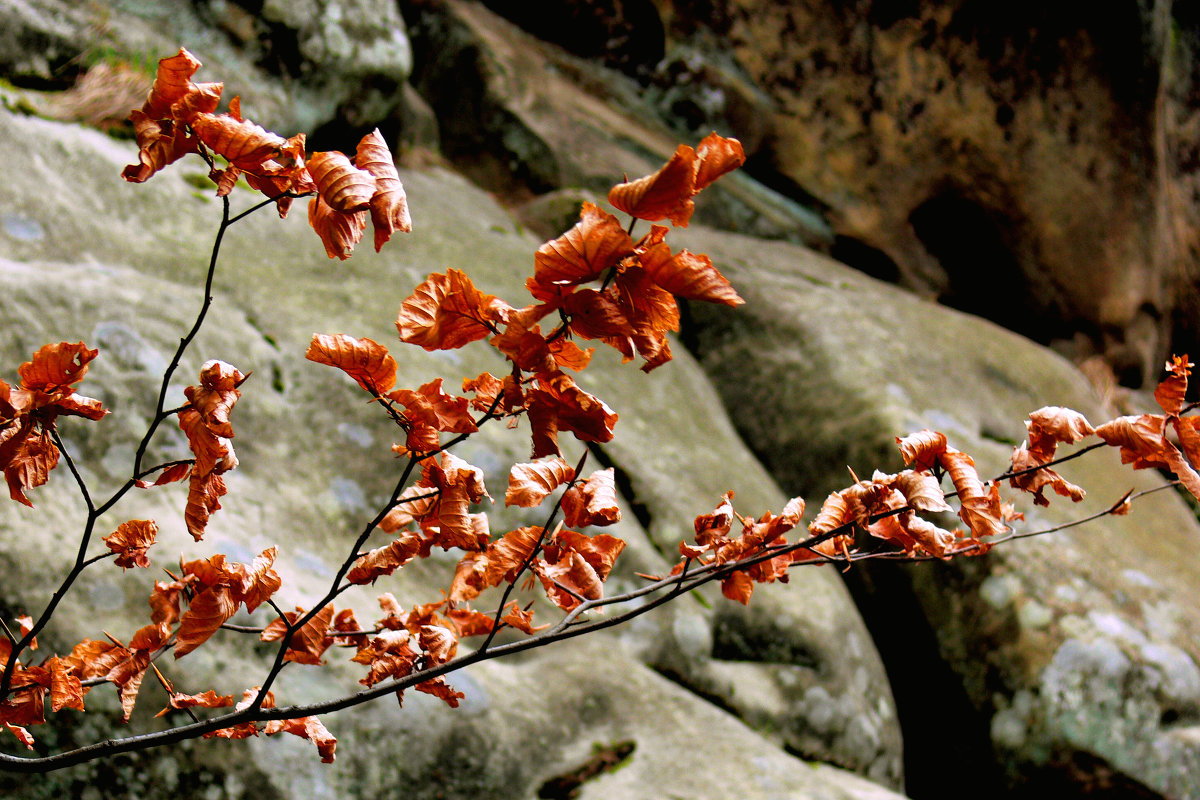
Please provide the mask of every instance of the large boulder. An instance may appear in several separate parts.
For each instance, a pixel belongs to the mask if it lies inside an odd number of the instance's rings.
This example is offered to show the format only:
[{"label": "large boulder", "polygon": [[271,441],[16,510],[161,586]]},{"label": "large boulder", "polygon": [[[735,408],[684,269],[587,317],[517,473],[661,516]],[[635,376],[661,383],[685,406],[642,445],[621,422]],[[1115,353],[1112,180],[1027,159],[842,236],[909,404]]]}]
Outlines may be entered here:
[{"label": "large boulder", "polygon": [[[710,591],[688,596],[609,635],[470,668],[449,680],[468,695],[457,712],[421,694],[368,706],[324,720],[341,741],[336,766],[320,765],[306,741],[203,742],[111,759],[35,780],[0,776],[6,798],[86,795],[90,785],[113,797],[239,796],[243,787],[257,795],[380,797],[404,788],[405,797],[530,797],[550,782],[588,779],[583,797],[744,796],[749,785],[781,797],[889,798],[900,780],[900,739],[887,679],[865,628],[835,572],[805,568],[786,586],[767,587],[745,611]],[[106,532],[128,517],[154,517],[162,526],[154,566],[223,552],[242,562],[279,543],[283,606],[311,604],[355,532],[386,497],[398,473],[389,447],[397,433],[340,373],[301,358],[312,332],[343,332],[394,344],[402,385],[416,386],[439,374],[454,382],[503,365],[486,345],[433,355],[396,343],[393,322],[400,302],[426,274],[453,266],[466,268],[482,288],[519,303],[536,245],[489,196],[447,170],[404,173],[417,232],[393,241],[377,256],[365,242],[348,262],[329,261],[306,222],[302,203],[285,221],[264,210],[228,230],[213,289],[216,305],[167,393],[172,406],[207,358],[221,358],[252,374],[233,416],[240,465],[202,543],[185,532],[179,486],[134,493],[100,521]],[[0,111],[0,161],[18,165],[0,202],[0,307],[7,377],[44,341],[81,340],[102,349],[82,387],[114,411],[99,423],[63,420],[62,435],[96,497],[112,490],[127,472],[164,366],[201,303],[201,286],[220,211],[201,162],[182,161],[141,186],[122,183],[119,171],[136,156],[131,145],[82,127],[11,114]],[[608,590],[628,589],[669,567],[694,515],[710,511],[730,488],[747,514],[781,507],[786,498],[745,449],[697,365],[685,356],[648,376],[604,357],[583,378],[622,415],[616,440],[594,454],[623,475],[625,518],[614,532],[630,543]],[[66,569],[78,535],[82,505],[71,476],[62,467],[32,495],[33,511],[7,502],[0,511],[0,612],[38,612]],[[125,638],[145,621],[152,573],[129,573],[103,562],[88,569],[59,609],[38,653],[50,653],[103,631]],[[253,638],[223,637],[163,669],[181,690],[235,693],[258,682],[267,650]],[[449,583],[455,558],[448,554],[411,565],[369,590],[343,596],[365,623],[377,617],[375,594],[391,590],[405,605],[437,599]],[[104,687],[88,695],[89,713],[64,712],[34,734],[52,749],[124,733],[110,722],[115,696]],[[507,464],[528,457],[528,434],[492,426],[461,445],[458,454],[487,471],[492,497],[503,497]],[[331,650],[327,667],[286,669],[277,690],[284,702],[313,700],[354,691],[362,671]],[[147,679],[133,725],[144,726],[164,701],[159,687]],[[153,459],[178,457],[185,447],[179,430],[164,430],[150,451]],[[541,515],[496,510],[492,528],[537,522]],[[260,199],[239,187],[231,201],[241,209]],[[262,624],[266,611],[237,621]],[[615,774],[594,767],[627,764]]]},{"label": "large boulder", "polygon": [[[580,188],[604,193],[622,173],[634,178],[655,170],[677,149],[680,137],[642,96],[639,84],[626,76],[571,55],[529,35],[480,4],[458,0],[425,0],[402,3],[416,52],[413,82],[439,117],[442,150],[467,176],[513,203],[559,189]],[[716,227],[816,244],[830,238],[826,223],[810,209],[741,174],[733,174],[697,199],[697,216]]]},{"label": "large boulder", "polygon": [[[1123,382],[1135,386],[1152,380],[1172,340],[1182,353],[1195,350],[1200,247],[1197,232],[1200,20],[1192,3],[1168,0],[1150,3],[1126,0],[1095,7],[961,0],[928,3],[850,4],[819,0],[781,4],[767,0],[730,0],[701,4],[659,0],[669,51],[691,50],[697,64],[732,63],[774,102],[761,150],[776,172],[824,203],[835,234],[834,255],[867,271],[986,317],[1081,359],[1096,353],[1107,359]],[[694,97],[713,93],[720,87],[696,68],[679,73]]]},{"label": "large boulder", "polygon": [[[1200,527],[1182,498],[1167,490],[1138,500],[1129,516],[1103,516],[1083,526],[999,546],[984,557],[891,568],[881,562],[860,564],[849,572],[889,666],[905,731],[909,790],[915,795],[961,781],[979,781],[997,792],[1014,783],[1039,794],[1106,791],[1176,798],[1200,798],[1200,567],[1195,557]],[[849,483],[847,466],[860,476],[903,466],[893,439],[927,427],[943,431],[953,446],[972,454],[984,477],[1004,472],[1027,413],[1044,405],[1068,405],[1098,424],[1112,417],[1074,367],[1054,353],[990,323],[915,297],[800,247],[693,229],[676,240],[711,255],[748,302],[730,315],[693,303],[688,338],[725,401],[739,431],[785,488],[816,502]],[[1017,531],[1035,531],[1106,510],[1128,490],[1162,487],[1159,476],[1128,470],[1108,447],[1059,467],[1064,476],[1090,493],[1080,506],[1056,496],[1047,510],[1020,501],[1026,518]]]},{"label": "large boulder", "polygon": [[[144,76],[143,96],[155,72],[157,59],[172,55],[184,44],[206,64],[205,80],[226,80],[226,97],[239,93],[259,123],[289,135],[297,131],[313,132],[325,125],[370,127],[389,117],[401,105],[401,90],[412,68],[412,55],[403,21],[394,3],[383,0],[308,0],[304,2],[246,2],[170,0],[147,4],[105,2],[79,3],[69,0],[3,0],[0,4],[0,73],[15,84],[40,88],[66,85],[98,65],[106,72],[113,66]],[[61,115],[87,114],[96,100],[46,104]],[[113,82],[107,75],[104,84],[84,84],[95,95],[111,90]]]}]

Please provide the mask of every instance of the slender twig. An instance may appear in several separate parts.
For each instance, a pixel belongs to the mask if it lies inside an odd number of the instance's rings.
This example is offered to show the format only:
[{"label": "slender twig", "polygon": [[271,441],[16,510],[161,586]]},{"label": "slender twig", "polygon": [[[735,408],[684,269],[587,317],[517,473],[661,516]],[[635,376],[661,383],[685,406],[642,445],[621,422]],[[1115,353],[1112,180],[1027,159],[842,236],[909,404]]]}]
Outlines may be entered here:
[{"label": "slender twig", "polygon": [[580,480],[581,473],[589,454],[589,449],[585,448],[575,468],[573,477],[567,484],[567,488],[560,493],[543,526],[538,541],[527,556],[511,581],[506,586],[493,617],[492,628],[479,650],[486,651],[503,625],[502,620],[503,612],[513,591],[542,549],[545,538],[561,508],[563,496]]}]

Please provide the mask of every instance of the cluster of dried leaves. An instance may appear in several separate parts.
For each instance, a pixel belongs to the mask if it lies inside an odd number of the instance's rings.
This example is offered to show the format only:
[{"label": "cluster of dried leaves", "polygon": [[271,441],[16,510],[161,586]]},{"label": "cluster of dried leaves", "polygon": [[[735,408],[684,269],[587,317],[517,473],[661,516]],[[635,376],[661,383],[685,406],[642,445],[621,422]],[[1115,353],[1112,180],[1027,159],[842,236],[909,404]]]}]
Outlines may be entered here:
[{"label": "cluster of dried leaves", "polygon": [[304,133],[286,139],[242,118],[239,97],[233,98],[226,113],[216,114],[224,85],[220,83],[195,83],[190,80],[202,64],[184,48],[177,55],[160,61],[155,82],[143,107],[130,113],[139,147],[138,162],[123,170],[125,180],[140,183],[187,154],[198,153],[206,159],[220,196],[228,195],[241,177],[253,188],[276,200],[279,215],[285,218],[294,197],[316,193],[316,199],[308,205],[309,222],[321,238],[330,257],[348,258],[363,234],[369,216],[373,226],[377,252],[395,231],[410,232],[411,226],[406,197],[388,147],[377,129],[360,140],[353,160],[340,152],[314,152],[306,158]]},{"label": "cluster of dried leaves", "polygon": [[[281,586],[274,546],[245,565],[218,555],[182,563],[150,594],[150,621],[127,640],[87,641],[34,665],[35,635],[49,619],[18,618],[19,633],[0,638],[0,723],[32,748],[31,727],[45,722],[45,706],[83,710],[85,694],[96,685],[113,684],[127,720],[148,670],[166,690],[166,713],[231,708],[231,723],[203,734],[228,739],[285,732],[313,740],[324,761],[333,761],[336,739],[312,716],[262,722],[252,715],[276,704],[270,687],[284,662],[319,666],[332,646],[354,650],[349,661],[364,666],[363,686],[411,686],[456,707],[462,696],[445,681],[463,640],[483,636],[482,652],[502,628],[535,637],[534,604],[539,595],[569,617],[596,606],[625,544],[620,538],[586,530],[620,521],[613,471],[600,469],[584,479],[562,456],[559,438],[565,431],[586,444],[612,439],[617,413],[573,380],[593,355],[576,340],[604,343],[649,371],[671,359],[667,334],[679,328],[678,298],[736,306],[743,301],[705,255],[672,250],[659,224],[636,240],[613,214],[586,203],[575,227],[537,249],[527,304],[516,307],[480,290],[458,269],[430,275],[401,305],[396,321],[400,341],[430,350],[452,350],[483,339],[505,357],[509,371],[464,379],[460,396],[446,391],[441,377],[414,389],[396,388],[397,362],[382,344],[344,334],[314,334],[305,357],[346,372],[395,425],[399,436],[392,450],[406,465],[389,502],[355,541],[328,592],[309,608],[284,612],[272,599]],[[913,559],[984,553],[1021,515],[1001,497],[999,481],[982,481],[970,456],[953,448],[940,432],[923,430],[897,440],[907,470],[876,474],[830,495],[798,539],[806,503],[798,497],[756,519],[738,515],[728,492],[714,511],[695,518],[695,538],[679,545],[681,560],[665,578],[642,577],[680,588],[687,575],[719,580],[725,596],[747,604],[757,583],[785,582],[794,565],[850,561],[858,554],[883,551]],[[308,213],[330,256],[345,258],[372,218],[378,247],[409,224],[402,186],[378,133],[364,138],[353,161],[339,153],[303,154],[303,134],[286,140],[242,119],[236,98],[227,114],[216,114],[221,85],[190,82],[200,63],[185,51],[163,61],[149,100],[133,117],[138,129],[139,163],[124,170],[126,179],[139,182],[191,151],[205,157],[221,195],[241,176],[276,200],[282,217],[294,196],[315,192]],[[1168,470],[1200,498],[1200,427],[1185,400],[1190,363],[1174,358],[1156,395],[1164,414],[1119,418],[1095,428],[1078,412],[1050,406],[1029,415],[1028,440],[1014,451],[1009,483],[1047,505],[1046,488],[1078,502],[1085,493],[1052,470],[1057,447],[1093,436],[1119,449],[1125,463]],[[78,343],[45,346],[20,368],[20,388],[0,382],[0,458],[13,498],[29,505],[23,491],[41,485],[59,458],[54,425],[61,414],[102,418],[100,403],[73,393],[95,352]],[[175,415],[192,455],[134,475],[129,484],[147,488],[189,479],[183,517],[198,542],[226,490],[223,474],[237,466],[230,416],[247,376],[223,361],[208,361]],[[712,134],[694,149],[683,145],[659,171],[613,187],[608,200],[635,220],[687,225],[697,193],[745,160],[739,142]],[[261,685],[234,695],[179,693],[153,662],[168,651],[180,659],[225,629],[277,643],[275,663]],[[504,503],[530,509],[554,501],[545,523],[493,535],[480,503],[490,500],[481,470],[450,452],[450,447],[498,418],[529,427],[532,461],[511,466]],[[438,549],[463,553],[442,599],[405,609],[389,591],[378,597],[383,616],[364,629],[350,608],[335,609],[333,600],[351,586],[372,584]],[[102,539],[118,567],[147,567],[158,528],[153,520],[130,520]],[[234,614],[269,606],[275,617],[260,630],[228,625]],[[929,517],[955,511],[965,527],[948,530]],[[493,589],[501,594],[488,613],[471,607]],[[368,550],[367,540],[378,531],[390,539]],[[520,589],[534,594],[523,604],[511,596]]]}]

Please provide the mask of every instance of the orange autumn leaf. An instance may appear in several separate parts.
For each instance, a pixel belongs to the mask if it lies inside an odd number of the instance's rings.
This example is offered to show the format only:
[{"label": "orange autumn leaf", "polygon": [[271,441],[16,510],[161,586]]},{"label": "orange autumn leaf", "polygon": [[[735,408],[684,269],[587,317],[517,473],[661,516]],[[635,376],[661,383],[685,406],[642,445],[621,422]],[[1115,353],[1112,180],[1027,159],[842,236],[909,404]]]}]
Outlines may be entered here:
[{"label": "orange autumn leaf", "polygon": [[542,244],[535,253],[535,273],[529,282],[545,287],[575,285],[593,280],[634,251],[632,239],[617,218],[586,201],[582,206],[580,222],[561,236]]},{"label": "orange autumn leaf", "polygon": [[533,625],[533,611],[519,608],[515,601],[507,606],[510,610],[502,616],[501,621],[516,629],[527,634],[533,634],[550,626],[549,623],[538,626]]},{"label": "orange autumn leaf", "polygon": [[82,380],[88,371],[90,362],[98,356],[98,350],[87,348],[82,341],[74,344],[61,342],[56,344],[47,344],[34,353],[30,361],[23,363],[18,369],[22,387],[47,395],[56,396],[70,391],[69,387]]},{"label": "orange autumn leaf", "polygon": [[571,549],[563,548],[559,558],[552,562],[535,559],[531,566],[534,572],[540,580],[548,598],[562,610],[569,611],[575,608],[584,600],[598,599],[603,596],[602,580],[583,554]]},{"label": "orange autumn leaf", "polygon": [[446,683],[444,677],[438,677],[418,683],[414,688],[418,691],[440,698],[452,708],[457,708],[460,700],[465,697],[465,693],[454,690],[450,685]]},{"label": "orange autumn leaf", "polygon": [[721,591],[725,597],[745,605],[748,605],[754,590],[754,583],[750,576],[744,571],[738,570],[721,580]]},{"label": "orange autumn leaf", "polygon": [[265,161],[278,157],[287,143],[286,139],[251,122],[223,114],[199,113],[190,122],[190,126],[197,136],[209,149],[225,158],[230,164],[248,172],[258,172]]},{"label": "orange autumn leaf", "polygon": [[433,273],[403,302],[396,324],[402,341],[418,345],[429,351],[455,349],[498,332],[496,323],[509,306],[493,296],[480,292],[465,273],[450,268],[446,274]]},{"label": "orange autumn leaf", "polygon": [[133,183],[142,183],[167,166],[188,154],[197,151],[197,140],[189,135],[185,127],[172,121],[153,118],[141,111],[135,110],[129,115],[134,127],[135,140],[139,148],[138,163],[126,166],[122,172],[122,178]]},{"label": "orange autumn leaf", "polygon": [[410,633],[406,630],[385,630],[371,638],[366,646],[360,648],[350,661],[370,666],[368,675],[359,681],[364,685],[370,687],[388,678],[403,678],[412,672],[419,653],[410,646]]},{"label": "orange autumn leaf", "polygon": [[1010,485],[1033,494],[1035,504],[1049,507],[1049,500],[1042,494],[1045,488],[1050,487],[1059,495],[1070,498],[1075,502],[1081,501],[1087,493],[1081,488],[1068,482],[1054,470],[1044,466],[1045,461],[1040,455],[1022,445],[1014,450],[1011,463],[1012,472],[1021,472],[1028,469],[1034,470],[1010,478]]},{"label": "orange autumn leaf", "polygon": [[421,537],[410,531],[405,531],[398,538],[388,545],[369,551],[358,558],[345,577],[351,584],[364,584],[373,582],[380,576],[392,574],[395,570],[403,566],[420,553],[423,545]]},{"label": "orange autumn leaf", "polygon": [[406,409],[405,416],[412,422],[427,426],[435,431],[459,433],[474,433],[479,429],[470,414],[469,408],[470,404],[467,398],[450,395],[442,391],[443,379],[437,378],[413,390],[401,389],[388,393],[388,398],[404,405]]},{"label": "orange autumn leaf", "polygon": [[564,493],[562,504],[566,524],[573,527],[604,526],[615,524],[621,517],[616,495],[615,472],[613,468],[594,471],[585,481],[577,483]]},{"label": "orange autumn leaf", "polygon": [[370,201],[376,190],[375,178],[370,172],[355,167],[348,157],[340,152],[315,152],[307,159],[307,168],[317,188],[319,195],[332,210],[344,214],[365,210],[369,208]]},{"label": "orange autumn leaf", "polygon": [[217,695],[215,691],[210,689],[203,693],[190,695],[172,692],[169,697],[167,706],[155,716],[161,717],[173,710],[178,710],[195,707],[208,708],[214,708],[229,707],[234,705],[234,699],[232,695]]},{"label": "orange autumn leaf", "polygon": [[[285,662],[293,662],[314,665],[324,664],[320,656],[334,643],[329,631],[334,615],[334,606],[328,605],[319,611],[289,638],[284,657]],[[287,627],[293,624],[304,615],[304,610],[298,607],[294,611],[286,613],[286,618],[276,618],[259,634],[262,641],[281,641],[287,633]]]},{"label": "orange autumn leaf", "polygon": [[946,436],[939,432],[927,429],[902,437],[895,438],[901,452],[905,465],[912,465],[915,470],[924,471],[930,471],[938,462],[938,457],[946,451],[948,445]]},{"label": "orange autumn leaf", "polygon": [[118,554],[115,563],[123,568],[132,567],[149,567],[149,560],[146,555],[146,549],[154,543],[158,530],[157,524],[152,520],[130,520],[118,526],[114,532],[103,538],[104,543],[114,552]]},{"label": "orange autumn leaf", "polygon": [[505,497],[505,506],[515,505],[526,508],[539,506],[543,499],[560,486],[574,479],[574,468],[558,456],[539,462],[514,464],[510,470],[508,485]]},{"label": "orange autumn leaf", "polygon": [[227,363],[217,360],[210,360],[203,365],[199,374],[200,382],[199,386],[190,386],[185,389],[185,394],[191,407],[199,413],[204,424],[212,433],[220,437],[231,438],[235,435],[228,418],[233,406],[240,397],[239,386],[249,377]]},{"label": "orange autumn leaf", "polygon": [[1157,387],[1154,394],[1157,401],[1167,415],[1178,415],[1185,404],[1190,368],[1194,366],[1188,359],[1187,355],[1173,356],[1171,361],[1167,362],[1165,368],[1169,374]]},{"label": "orange autumn leaf", "polygon": [[1026,424],[1029,436],[1029,450],[1041,460],[1046,461],[1053,459],[1058,443],[1072,444],[1093,433],[1094,429],[1083,415],[1071,409],[1049,405],[1031,413]]},{"label": "orange autumn leaf", "polygon": [[201,62],[185,48],[181,48],[176,55],[159,60],[155,79],[143,110],[149,115],[162,119],[170,115],[171,106],[186,95],[194,87],[191,78],[201,66]]},{"label": "orange autumn leaf", "polygon": [[306,716],[301,718],[285,720],[273,720],[268,722],[262,731],[269,736],[281,733],[288,733],[312,741],[316,747],[323,763],[334,763],[337,740],[316,716]]},{"label": "orange autumn leaf", "polygon": [[347,213],[340,212],[328,205],[320,195],[310,199],[308,207],[308,217],[310,225],[321,239],[329,258],[348,259],[357,243],[361,240],[368,218],[368,213],[364,210]]},{"label": "orange autumn leaf", "polygon": [[73,666],[68,659],[53,657],[44,664],[50,673],[50,687],[51,707],[52,711],[57,712],[64,708],[70,708],[80,711],[85,711],[83,696],[86,692],[79,677],[75,672]]},{"label": "orange autumn leaf", "polygon": [[[887,485],[901,492],[908,506],[918,511],[931,512],[945,512],[953,510],[945,501],[945,496],[936,477],[927,472],[919,472],[912,470],[906,470],[895,475],[885,476]],[[881,476],[877,472],[876,481]]]},{"label": "orange autumn leaf", "polygon": [[840,492],[833,492],[827,497],[817,515],[808,527],[811,534],[817,536],[828,533],[854,521],[855,517],[846,498]]},{"label": "orange autumn leaf", "polygon": [[583,390],[568,376],[562,372],[539,377],[537,385],[529,393],[529,416],[534,429],[534,457],[560,454],[557,445],[557,435],[560,430],[569,430],[581,441],[604,443],[612,439],[618,416],[601,400]]},{"label": "orange autumn leaf", "polygon": [[1108,444],[1119,448],[1122,462],[1131,464],[1133,469],[1167,466],[1165,455],[1167,442],[1163,435],[1165,423],[1164,416],[1143,414],[1118,417],[1096,428],[1094,433]]},{"label": "orange autumn leaf", "polygon": [[741,166],[745,160],[744,151],[739,141],[712,133],[703,139],[696,149],[681,144],[670,160],[656,172],[641,178],[614,186],[607,197],[613,206],[635,217],[651,221],[667,218],[676,226],[686,227],[694,209],[692,197],[724,174]]},{"label": "orange autumn leaf", "polygon": [[420,520],[434,509],[438,498],[436,490],[431,491],[430,487],[410,486],[401,493],[396,505],[389,511],[380,522],[379,529],[386,533],[394,533],[415,520]]},{"label": "orange autumn leaf", "polygon": [[357,338],[343,334],[314,334],[305,355],[306,360],[339,368],[356,381],[360,387],[378,397],[389,391],[395,385],[397,364],[385,347],[368,338]]},{"label": "orange autumn leaf", "polygon": [[694,191],[699,192],[723,175],[742,166],[745,162],[744,149],[738,139],[722,137],[714,132],[704,138],[695,148],[697,159],[697,170]]},{"label": "orange autumn leaf", "polygon": [[560,530],[553,540],[554,546],[571,550],[581,555],[593,569],[601,582],[606,581],[618,557],[626,546],[625,540],[605,534],[590,536],[570,530]]},{"label": "orange autumn leaf", "polygon": [[15,424],[4,431],[9,434],[9,440],[0,443],[0,452],[3,456],[5,478],[9,488],[11,498],[29,507],[33,505],[23,492],[45,484],[51,472],[58,463],[60,453],[46,428]]},{"label": "orange autumn leaf", "polygon": [[735,307],[744,303],[727,279],[719,272],[706,255],[690,253],[687,249],[674,254],[662,238],[667,229],[654,225],[652,231],[638,249],[638,261],[657,285],[675,295],[689,299],[723,304]]},{"label": "orange autumn leaf", "polygon": [[437,665],[446,663],[455,657],[458,647],[458,639],[454,632],[440,625],[422,625],[418,632],[418,640],[422,649],[426,652],[428,664]]},{"label": "orange autumn leaf", "polygon": [[238,605],[228,587],[218,585],[201,592],[194,597],[180,619],[180,626],[177,633],[177,643],[173,652],[176,659],[190,653],[209,639],[237,611]]},{"label": "orange autumn leaf", "polygon": [[912,538],[927,552],[936,557],[943,558],[949,555],[956,540],[955,532],[945,530],[930,522],[914,514],[908,513],[897,516],[897,521]]},{"label": "orange autumn leaf", "polygon": [[405,233],[411,232],[412,225],[405,191],[398,175],[391,153],[377,128],[362,138],[357,148],[355,162],[357,167],[370,173],[375,179],[375,190],[369,201],[370,214],[374,231],[374,243],[377,253],[396,230]]},{"label": "orange autumn leaf", "polygon": [[668,218],[674,225],[686,227],[694,210],[694,204],[691,198],[695,194],[696,166],[696,152],[688,145],[680,145],[670,160],[656,172],[638,179],[616,185],[609,191],[608,200],[616,208],[635,217],[650,221]]}]

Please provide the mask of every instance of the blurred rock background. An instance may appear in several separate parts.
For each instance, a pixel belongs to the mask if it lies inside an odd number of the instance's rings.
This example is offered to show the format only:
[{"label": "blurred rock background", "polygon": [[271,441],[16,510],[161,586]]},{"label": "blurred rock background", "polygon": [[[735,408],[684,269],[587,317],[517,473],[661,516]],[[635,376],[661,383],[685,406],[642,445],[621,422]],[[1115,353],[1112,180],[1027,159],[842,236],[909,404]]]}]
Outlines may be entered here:
[{"label": "blurred rock background", "polygon": [[[344,332],[392,344],[405,384],[496,369],[488,353],[412,354],[393,340],[395,308],[425,274],[454,266],[516,304],[538,243],[572,225],[581,200],[601,201],[613,181],[652,172],[676,147],[715,130],[745,143],[749,164],[702,194],[693,227],[672,233],[675,245],[709,253],[749,303],[736,311],[690,306],[674,363],[647,376],[606,361],[586,373],[586,385],[621,413],[617,439],[594,455],[617,468],[628,512],[619,534],[631,541],[617,587],[664,568],[695,517],[733,488],[741,511],[758,514],[799,492],[813,506],[856,473],[901,468],[892,438],[926,426],[942,430],[988,474],[1003,470],[1027,412],[1047,403],[1073,406],[1095,422],[1144,407],[1168,352],[1200,352],[1200,16],[1182,0],[1108,3],[644,1],[276,0],[0,0],[0,162],[9,166],[0,205],[0,310],[7,375],[43,342],[82,339],[103,351],[85,384],[117,412],[91,430],[63,427],[99,487],[121,479],[165,362],[194,308],[219,210],[199,163],[183,162],[139,187],[118,179],[136,153],[124,116],[142,101],[158,60],[186,45],[254,121],[285,135],[307,130],[311,149],[347,149],[377,126],[399,155],[414,215],[414,234],[341,264],[327,261],[299,210],[283,222],[263,213],[234,229],[216,287],[216,319],[181,374],[181,388],[203,360],[216,356],[256,374],[235,414],[241,467],[205,542],[193,545],[181,523],[182,494],[167,489],[135,499],[120,519],[152,514],[164,529],[157,560],[224,552],[243,561],[275,541],[284,547],[285,600],[301,605],[393,478],[389,432],[335,375],[300,358],[312,332]],[[809,567],[738,608],[713,593],[684,599],[598,641],[573,643],[454,675],[467,700],[456,712],[420,695],[327,718],[341,742],[336,765],[319,765],[305,742],[196,743],[20,781],[0,774],[0,791],[11,797],[891,797],[1200,797],[1200,530],[1193,506],[1169,490],[1142,501],[1134,512],[948,564],[861,565],[846,575]],[[65,568],[57,560],[76,534],[80,506],[69,480],[57,473],[27,508],[0,508],[0,614],[36,611]],[[152,576],[119,576],[90,571],[45,649],[140,626]],[[1025,508],[1031,530],[1105,509],[1127,489],[1159,483],[1106,457],[1080,459],[1061,471],[1091,493],[1080,507]],[[189,692],[252,686],[266,650],[234,640],[182,662]],[[391,590],[405,604],[428,601],[448,585],[451,558],[407,570],[352,599],[360,619],[371,619],[375,593]],[[501,495],[507,464],[526,455],[524,439],[489,432],[463,447]],[[358,673],[341,664],[287,674],[281,692],[297,701],[353,689]],[[117,734],[100,713],[61,712],[38,736],[52,749]],[[138,725],[162,705],[147,681]],[[535,521],[500,512],[492,528]]]}]

